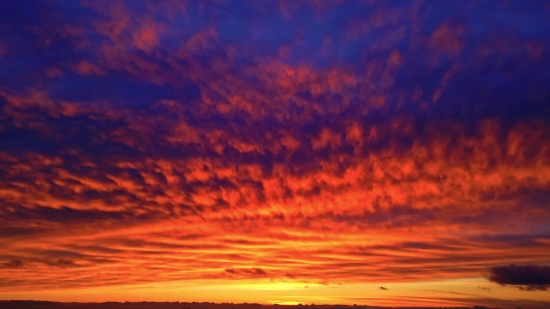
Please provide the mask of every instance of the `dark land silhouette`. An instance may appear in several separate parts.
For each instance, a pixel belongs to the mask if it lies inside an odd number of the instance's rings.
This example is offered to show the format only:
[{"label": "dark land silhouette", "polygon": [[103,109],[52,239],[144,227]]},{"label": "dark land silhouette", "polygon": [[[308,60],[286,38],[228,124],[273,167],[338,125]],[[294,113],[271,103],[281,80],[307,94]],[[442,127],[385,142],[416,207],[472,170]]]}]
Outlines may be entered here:
[{"label": "dark land silhouette", "polygon": [[[313,307],[317,309],[385,309],[393,308],[396,309],[432,309],[436,308],[441,309],[449,308],[456,309],[505,309],[498,307],[477,306],[467,307],[462,306],[444,307],[389,307],[362,305],[314,304],[284,305],[272,304],[274,305],[266,305],[254,303],[238,303],[240,304],[226,303],[196,302],[93,302],[68,302],[36,301],[9,300],[5,301],[0,301],[0,308],[5,309],[254,309],[276,309],[282,307],[292,309],[307,307]],[[543,303],[540,309],[547,309]],[[513,309],[521,309],[521,307],[516,308]],[[529,307],[533,309],[538,307]]]}]

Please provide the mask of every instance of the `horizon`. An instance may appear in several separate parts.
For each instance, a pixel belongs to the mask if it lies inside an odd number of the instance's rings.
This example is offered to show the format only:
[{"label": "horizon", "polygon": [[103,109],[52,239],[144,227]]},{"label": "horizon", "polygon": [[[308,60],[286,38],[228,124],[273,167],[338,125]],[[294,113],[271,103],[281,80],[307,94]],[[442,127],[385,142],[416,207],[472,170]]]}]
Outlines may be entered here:
[{"label": "horizon", "polygon": [[[194,301],[190,302],[184,301],[117,301],[91,302],[62,302],[38,300],[0,300],[0,303],[12,303],[39,304],[48,303],[49,305],[58,304],[64,306],[63,308],[67,308],[66,305],[76,304],[83,305],[81,304],[92,305],[105,305],[120,304],[128,306],[135,305],[151,304],[155,305],[162,304],[183,304],[196,306],[197,305],[231,306],[284,306],[307,307],[357,307],[380,308],[450,308],[479,309],[503,309],[500,307],[489,307],[481,305],[465,306],[453,306],[447,307],[443,306],[437,307],[413,306],[400,307],[390,306],[376,306],[352,304],[316,304],[298,303],[294,304],[282,303],[271,303],[267,304],[257,303],[248,303],[246,302],[242,303],[224,302],[220,303],[210,302],[198,302]],[[536,305],[544,306],[545,302],[541,302]],[[153,308],[164,309],[158,306]],[[183,308],[186,309],[192,309],[190,308]],[[11,309],[10,307],[5,309]]]},{"label": "horizon", "polygon": [[9,299],[88,302],[127,301],[180,301],[301,304],[350,304],[389,307],[449,307],[550,308],[550,0],[433,1],[429,0],[157,0],[5,0],[0,7],[0,301]]}]

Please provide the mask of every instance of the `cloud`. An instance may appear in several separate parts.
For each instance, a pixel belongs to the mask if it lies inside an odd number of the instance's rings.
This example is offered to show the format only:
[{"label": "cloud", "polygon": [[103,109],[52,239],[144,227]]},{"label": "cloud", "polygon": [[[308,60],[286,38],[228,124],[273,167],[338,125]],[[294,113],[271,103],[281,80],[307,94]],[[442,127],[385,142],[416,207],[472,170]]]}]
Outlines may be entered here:
[{"label": "cloud", "polygon": [[44,260],[44,263],[50,266],[59,267],[71,267],[76,266],[76,263],[73,261],[69,259],[58,259],[53,261],[49,260]]},{"label": "cloud", "polygon": [[382,286],[381,286],[379,287],[378,288],[378,289],[383,290],[388,290],[388,289]]},{"label": "cloud", "polygon": [[[110,286],[168,281],[276,280],[303,284],[420,281],[478,276],[484,268],[500,264],[536,262],[548,255],[550,168],[548,89],[548,20],[534,4],[525,4],[522,10],[496,5],[488,8],[408,2],[396,7],[380,2],[341,2],[329,8],[314,1],[299,5],[256,3],[244,11],[233,1],[215,3],[207,11],[191,2],[126,3],[108,4],[92,1],[68,6],[43,3],[31,8],[14,2],[14,15],[0,19],[0,40],[6,51],[0,60],[0,237],[3,249],[1,278],[11,278],[9,290],[28,290]],[[8,268],[18,266],[14,260],[24,264],[16,277]],[[534,31],[527,20],[537,23],[541,33]]]},{"label": "cloud", "polygon": [[503,285],[508,285],[515,286],[522,290],[529,291],[546,291],[550,286],[550,266],[545,265],[529,264],[520,265],[510,264],[511,265],[497,266],[489,268],[488,280]]},{"label": "cloud", "polygon": [[13,259],[9,261],[2,264],[2,268],[13,269],[15,269],[20,268],[24,266],[24,264],[21,260],[17,259]]},{"label": "cloud", "polygon": [[267,274],[263,269],[259,268],[234,268],[230,269],[225,269],[224,273],[235,276],[254,277],[260,277],[267,276]]}]

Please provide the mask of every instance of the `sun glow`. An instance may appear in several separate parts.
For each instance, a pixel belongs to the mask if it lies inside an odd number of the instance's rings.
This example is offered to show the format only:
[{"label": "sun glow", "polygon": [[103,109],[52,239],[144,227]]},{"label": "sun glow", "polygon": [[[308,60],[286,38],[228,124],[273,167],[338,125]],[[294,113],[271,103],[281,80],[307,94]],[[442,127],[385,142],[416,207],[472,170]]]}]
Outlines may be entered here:
[{"label": "sun glow", "polygon": [[303,289],[305,285],[304,283],[292,282],[263,282],[259,283],[241,285],[238,285],[238,288],[249,290],[263,290],[270,291],[283,290],[290,290]]},{"label": "sun glow", "polygon": [[270,304],[283,305],[297,305],[301,304],[300,302],[292,301],[269,301]]}]

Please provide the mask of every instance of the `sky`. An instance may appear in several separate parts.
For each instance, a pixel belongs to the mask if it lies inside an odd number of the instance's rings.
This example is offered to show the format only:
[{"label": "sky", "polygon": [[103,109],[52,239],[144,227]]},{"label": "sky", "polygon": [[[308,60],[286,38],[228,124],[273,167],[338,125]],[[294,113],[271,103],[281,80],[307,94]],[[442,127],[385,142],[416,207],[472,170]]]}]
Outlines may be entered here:
[{"label": "sky", "polygon": [[0,9],[0,299],[33,299],[63,301],[182,301],[345,304],[417,306],[548,306],[550,290],[550,2],[543,0],[424,1],[416,0],[362,1],[293,1],[43,0],[3,0]]}]

